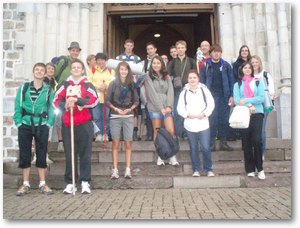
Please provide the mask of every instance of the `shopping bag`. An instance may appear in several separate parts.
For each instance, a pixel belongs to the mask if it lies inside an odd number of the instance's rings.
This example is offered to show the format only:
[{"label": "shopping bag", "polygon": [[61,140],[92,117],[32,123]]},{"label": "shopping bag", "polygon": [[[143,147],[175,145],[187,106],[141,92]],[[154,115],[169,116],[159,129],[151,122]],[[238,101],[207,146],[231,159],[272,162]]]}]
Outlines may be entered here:
[{"label": "shopping bag", "polygon": [[249,127],[250,117],[250,111],[248,107],[244,106],[235,106],[233,110],[229,119],[229,123],[230,127],[234,128],[243,129],[247,128]]}]

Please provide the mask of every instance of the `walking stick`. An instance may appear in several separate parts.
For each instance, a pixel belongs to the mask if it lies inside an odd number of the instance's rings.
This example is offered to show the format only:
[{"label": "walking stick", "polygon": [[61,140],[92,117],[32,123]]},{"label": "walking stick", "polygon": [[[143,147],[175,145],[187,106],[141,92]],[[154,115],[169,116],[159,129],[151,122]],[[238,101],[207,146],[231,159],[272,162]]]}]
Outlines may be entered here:
[{"label": "walking stick", "polygon": [[75,158],[74,153],[74,122],[73,107],[71,107],[70,110],[70,115],[71,119],[70,117],[71,123],[71,154],[72,170],[72,186],[73,184],[72,193],[74,197],[75,195],[75,161],[74,156]]},{"label": "walking stick", "polygon": [[[103,92],[104,96],[103,114],[104,118],[104,149],[107,149],[107,141],[106,134],[107,136],[106,125],[106,109],[105,104],[106,94],[107,93]],[[103,84],[105,84],[105,80],[103,80]]]}]

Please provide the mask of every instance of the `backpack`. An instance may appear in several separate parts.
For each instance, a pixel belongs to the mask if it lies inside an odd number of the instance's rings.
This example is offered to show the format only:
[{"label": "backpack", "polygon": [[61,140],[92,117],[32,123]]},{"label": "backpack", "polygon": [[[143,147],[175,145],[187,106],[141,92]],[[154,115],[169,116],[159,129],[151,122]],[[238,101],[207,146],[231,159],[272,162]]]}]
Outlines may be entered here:
[{"label": "backpack", "polygon": [[164,128],[159,128],[157,132],[157,134],[154,144],[158,154],[161,159],[165,160],[175,155],[176,155],[180,148],[178,140],[178,138],[174,139],[168,131]]},{"label": "backpack", "polygon": [[[202,112],[207,108],[207,104],[206,97],[204,91],[202,87],[201,88],[200,86],[201,90],[205,104],[205,107]],[[185,110],[186,108],[187,102],[186,98],[187,90],[185,90],[184,96]]]},{"label": "backpack", "polygon": [[57,72],[55,76],[56,76],[55,79],[58,82],[60,79],[62,73],[66,68],[68,65],[68,59],[67,57],[62,55],[62,56],[57,57],[53,57],[51,60],[51,64],[52,63],[56,66],[58,65],[62,58],[64,61],[64,62],[59,72]]}]

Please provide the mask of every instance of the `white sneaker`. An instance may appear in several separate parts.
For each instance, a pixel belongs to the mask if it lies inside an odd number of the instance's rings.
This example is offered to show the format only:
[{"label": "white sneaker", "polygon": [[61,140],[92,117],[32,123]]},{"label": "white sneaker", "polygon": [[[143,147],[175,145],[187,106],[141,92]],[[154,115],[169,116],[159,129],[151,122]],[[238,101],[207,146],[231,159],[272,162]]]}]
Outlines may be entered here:
[{"label": "white sneaker", "polygon": [[88,182],[82,181],[81,186],[82,186],[82,190],[81,193],[84,194],[90,194],[91,193],[90,186]]},{"label": "white sneaker", "polygon": [[103,141],[103,135],[102,134],[98,134],[95,140],[95,141],[99,142]]},{"label": "white sneaker", "polygon": [[34,153],[33,157],[33,161],[32,159],[31,164],[34,164],[32,165],[36,164],[36,153]]},{"label": "white sneaker", "polygon": [[179,163],[176,158],[176,155],[172,156],[169,160],[169,164],[170,164],[174,166],[176,165],[177,167],[179,164]]},{"label": "white sneaker", "polygon": [[57,151],[60,152],[64,152],[63,142],[59,142],[58,145]]},{"label": "white sneaker", "polygon": [[[64,190],[63,191],[64,194],[72,194],[73,192],[73,185],[72,184],[68,184]],[[76,193],[77,189],[75,186],[75,191]]]},{"label": "white sneaker", "polygon": [[255,177],[255,172],[251,172],[246,174],[248,175],[246,176],[251,177]]},{"label": "white sneaker", "polygon": [[197,171],[195,171],[192,176],[195,177],[200,177],[200,173]]},{"label": "white sneaker", "polygon": [[128,167],[126,167],[125,173],[124,177],[128,179],[131,179],[132,178],[130,168]]},{"label": "white sneaker", "polygon": [[208,171],[207,173],[207,177],[214,177],[215,175],[212,171]]},{"label": "white sneaker", "polygon": [[266,178],[265,175],[264,170],[263,170],[259,172],[258,173],[258,178],[262,180],[264,180]]},{"label": "white sneaker", "polygon": [[46,160],[47,164],[52,164],[53,162],[49,157],[47,152]]},{"label": "white sneaker", "polygon": [[118,169],[112,169],[112,172],[111,179],[118,179],[119,177],[119,173]]},{"label": "white sneaker", "polygon": [[157,163],[158,166],[163,165],[165,165],[164,161],[158,156]]},{"label": "white sneaker", "polygon": [[104,134],[103,137],[103,142],[104,140],[109,141],[108,135]]}]

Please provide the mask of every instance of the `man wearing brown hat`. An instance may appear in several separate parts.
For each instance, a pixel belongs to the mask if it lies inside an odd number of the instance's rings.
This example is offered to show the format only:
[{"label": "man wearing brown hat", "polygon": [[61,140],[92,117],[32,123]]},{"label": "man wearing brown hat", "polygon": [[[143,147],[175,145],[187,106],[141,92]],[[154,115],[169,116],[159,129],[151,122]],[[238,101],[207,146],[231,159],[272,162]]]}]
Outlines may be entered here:
[{"label": "man wearing brown hat", "polygon": [[58,84],[60,84],[65,80],[71,75],[70,71],[70,67],[72,60],[79,57],[81,49],[78,42],[72,41],[68,49],[69,53],[69,55],[68,56],[64,56],[60,57],[60,60],[56,66],[56,71],[55,78]]}]

